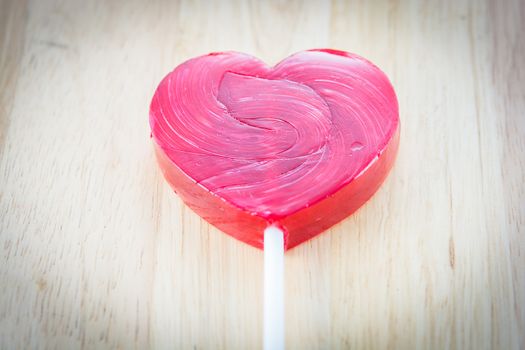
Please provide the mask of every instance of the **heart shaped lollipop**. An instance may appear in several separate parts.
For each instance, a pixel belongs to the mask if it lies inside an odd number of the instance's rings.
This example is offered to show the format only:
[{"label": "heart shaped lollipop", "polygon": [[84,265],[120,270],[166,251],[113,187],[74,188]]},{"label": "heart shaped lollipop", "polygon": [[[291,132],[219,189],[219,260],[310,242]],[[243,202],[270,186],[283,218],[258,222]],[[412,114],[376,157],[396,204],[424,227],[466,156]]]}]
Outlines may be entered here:
[{"label": "heart shaped lollipop", "polygon": [[271,224],[280,227],[285,234],[285,248],[289,249],[317,235],[352,213],[368,200],[379,187],[393,164],[399,141],[398,107],[395,93],[385,74],[370,62],[354,54],[332,50],[312,50],[296,53],[271,68],[250,55],[233,52],[214,53],[192,59],[182,64],[164,78],[156,90],[150,108],[150,123],[157,156],[165,178],[188,206],[209,222],[230,235],[256,247],[263,248],[263,230]]}]

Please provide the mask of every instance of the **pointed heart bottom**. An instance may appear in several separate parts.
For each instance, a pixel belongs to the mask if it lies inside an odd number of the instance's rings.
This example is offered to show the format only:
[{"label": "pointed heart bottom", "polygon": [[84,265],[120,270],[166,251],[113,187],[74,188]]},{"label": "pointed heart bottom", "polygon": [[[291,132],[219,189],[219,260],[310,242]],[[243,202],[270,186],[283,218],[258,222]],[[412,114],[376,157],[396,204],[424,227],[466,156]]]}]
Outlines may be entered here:
[{"label": "pointed heart bottom", "polygon": [[370,198],[383,182],[394,162],[399,140],[398,106],[394,90],[385,75],[374,64],[356,55],[336,50],[309,50],[292,55],[274,67],[270,67],[254,57],[234,52],[215,53],[191,59],[179,66],[162,80],[153,97],[150,112],[150,123],[158,161],[166,179],[188,206],[213,225],[234,237],[258,248],[263,248],[263,231],[270,224],[278,225],[285,233],[286,250],[291,248],[317,235],[354,212]]}]

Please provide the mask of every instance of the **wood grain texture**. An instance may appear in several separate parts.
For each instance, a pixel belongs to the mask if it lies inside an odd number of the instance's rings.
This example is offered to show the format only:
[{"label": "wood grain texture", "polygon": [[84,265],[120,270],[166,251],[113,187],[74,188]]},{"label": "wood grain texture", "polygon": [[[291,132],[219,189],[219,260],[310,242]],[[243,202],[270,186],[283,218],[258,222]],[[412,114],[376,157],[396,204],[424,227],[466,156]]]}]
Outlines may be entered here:
[{"label": "wood grain texture", "polygon": [[525,39],[525,2],[515,1],[256,1],[132,1],[1,0],[0,11],[0,349],[146,349],[257,349],[262,345],[262,252],[233,240],[201,220],[172,193],[155,164],[147,120],[150,99],[158,82],[173,67],[192,56],[227,49],[249,52],[273,64],[293,52],[313,47],[332,47],[361,54],[379,65],[390,77],[398,94],[402,124],[400,153],[394,170],[378,194],[354,215],[318,237],[286,253],[286,340],[288,349],[525,349]]}]

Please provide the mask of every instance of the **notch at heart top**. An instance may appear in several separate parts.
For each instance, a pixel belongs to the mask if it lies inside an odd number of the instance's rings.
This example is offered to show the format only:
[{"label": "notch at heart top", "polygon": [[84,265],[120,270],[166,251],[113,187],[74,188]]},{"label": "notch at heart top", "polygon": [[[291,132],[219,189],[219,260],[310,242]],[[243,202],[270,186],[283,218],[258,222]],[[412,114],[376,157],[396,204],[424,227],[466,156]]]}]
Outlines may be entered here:
[{"label": "notch at heart top", "polygon": [[311,50],[294,54],[272,68],[254,57],[234,52],[216,53],[191,59],[179,66],[162,80],[151,102],[150,123],[158,159],[166,179],[187,204],[205,219],[225,232],[251,245],[262,248],[264,228],[271,223],[283,228],[288,249],[320,233],[356,210],[378,189],[392,166],[398,146],[399,134],[398,106],[394,91],[386,76],[370,62],[353,54],[332,50]]}]

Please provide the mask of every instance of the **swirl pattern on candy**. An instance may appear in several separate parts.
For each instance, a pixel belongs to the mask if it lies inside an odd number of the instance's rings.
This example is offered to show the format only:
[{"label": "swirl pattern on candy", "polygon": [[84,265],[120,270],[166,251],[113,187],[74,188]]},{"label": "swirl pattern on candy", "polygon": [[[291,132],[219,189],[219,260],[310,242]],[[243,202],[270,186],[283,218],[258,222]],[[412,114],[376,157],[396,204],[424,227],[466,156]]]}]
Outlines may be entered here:
[{"label": "swirl pattern on candy", "polygon": [[206,220],[231,236],[259,248],[263,248],[263,231],[270,224],[278,225],[285,234],[285,246],[289,249],[317,235],[354,212],[370,198],[385,179],[394,162],[399,140],[398,100],[388,78],[375,65],[356,55],[340,51],[319,49],[295,53],[272,68],[252,56],[235,52],[214,53],[192,59],[182,64],[164,78],[155,92],[150,109],[150,123],[158,160],[166,179],[187,205]]}]

